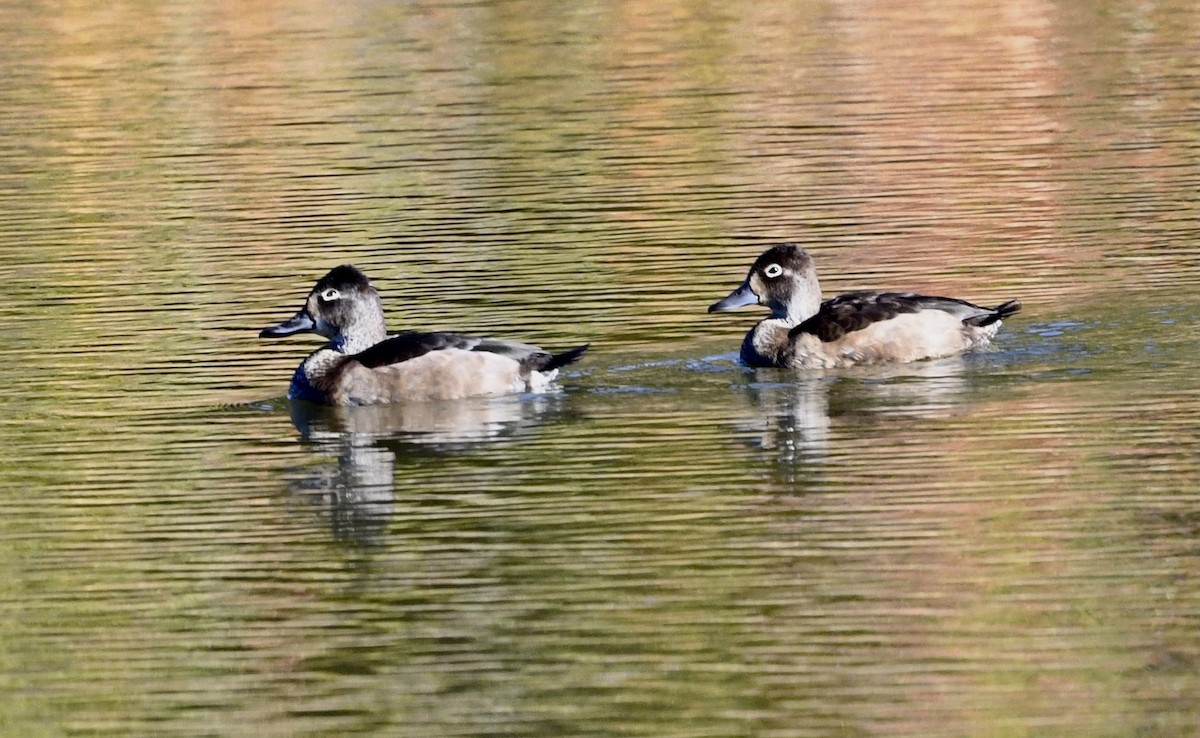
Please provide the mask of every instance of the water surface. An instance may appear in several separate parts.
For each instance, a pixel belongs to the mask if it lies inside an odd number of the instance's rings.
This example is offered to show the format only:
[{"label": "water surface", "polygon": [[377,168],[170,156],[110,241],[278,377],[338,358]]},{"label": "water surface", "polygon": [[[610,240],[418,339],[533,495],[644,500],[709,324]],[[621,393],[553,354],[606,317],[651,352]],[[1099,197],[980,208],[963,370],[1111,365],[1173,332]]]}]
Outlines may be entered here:
[{"label": "water surface", "polygon": [[[1200,694],[1200,469],[1198,120],[1200,14],[1190,2],[834,3],[801,0],[704,6],[684,3],[343,3],[15,6],[0,10],[0,273],[9,297],[0,304],[0,612],[0,732],[23,735],[575,735],[722,736],[1195,735]],[[453,329],[512,337],[556,349],[592,343],[555,395],[346,411],[294,407],[282,398],[292,370],[316,340],[258,341],[257,330],[291,315],[316,277],[343,261],[360,265],[382,290],[392,329]],[[707,315],[764,246],[782,239],[803,243],[816,257],[825,289],[894,288],[1025,304],[986,353],[901,367],[803,373],[740,367],[735,348],[757,313]]]}]

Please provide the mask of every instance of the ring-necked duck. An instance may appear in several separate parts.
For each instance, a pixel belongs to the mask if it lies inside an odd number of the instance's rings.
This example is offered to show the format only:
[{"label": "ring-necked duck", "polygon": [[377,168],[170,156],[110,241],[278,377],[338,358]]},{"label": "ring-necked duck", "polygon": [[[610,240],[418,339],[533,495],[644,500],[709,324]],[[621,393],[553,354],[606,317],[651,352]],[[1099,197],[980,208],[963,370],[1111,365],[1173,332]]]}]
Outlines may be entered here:
[{"label": "ring-necked duck", "polygon": [[557,375],[557,369],[578,360],[587,348],[587,344],[554,355],[535,346],[491,338],[483,338],[443,332],[408,332],[387,336],[381,298],[366,276],[353,266],[345,265],[335,268],[317,282],[302,307],[289,321],[261,331],[260,337],[276,337],[311,331],[331,340],[329,345],[310,354],[295,372],[287,397],[334,405],[355,405],[427,400],[441,400],[529,391],[544,391]]},{"label": "ring-necked duck", "polygon": [[999,328],[1002,319],[1022,309],[1018,300],[1012,300],[989,309],[959,299],[904,293],[869,291],[847,293],[823,302],[814,262],[804,249],[791,243],[770,247],[754,262],[744,283],[727,296],[709,307],[708,312],[728,311],[749,304],[761,304],[771,309],[771,315],[757,324],[746,336],[741,347],[741,359],[749,365],[803,368],[831,368],[883,362],[904,362],[948,356],[988,344]]}]

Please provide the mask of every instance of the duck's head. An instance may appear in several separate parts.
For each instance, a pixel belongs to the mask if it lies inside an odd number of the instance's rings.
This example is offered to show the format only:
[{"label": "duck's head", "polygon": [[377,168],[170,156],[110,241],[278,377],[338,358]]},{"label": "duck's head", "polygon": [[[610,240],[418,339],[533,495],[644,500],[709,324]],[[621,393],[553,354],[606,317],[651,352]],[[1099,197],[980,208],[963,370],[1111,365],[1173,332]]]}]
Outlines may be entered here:
[{"label": "duck's head", "polygon": [[745,281],[726,297],[710,306],[708,312],[729,311],[749,304],[760,304],[769,308],[774,318],[782,318],[798,323],[817,313],[820,305],[821,294],[814,263],[808,252],[796,244],[781,244],[769,248],[758,257],[750,269]]},{"label": "duck's head", "polygon": [[260,337],[280,337],[302,332],[313,332],[330,339],[333,348],[348,353],[357,353],[386,338],[383,308],[378,293],[364,274],[353,266],[343,265],[335,268],[319,280],[310,292],[303,307],[286,322],[261,330]]}]

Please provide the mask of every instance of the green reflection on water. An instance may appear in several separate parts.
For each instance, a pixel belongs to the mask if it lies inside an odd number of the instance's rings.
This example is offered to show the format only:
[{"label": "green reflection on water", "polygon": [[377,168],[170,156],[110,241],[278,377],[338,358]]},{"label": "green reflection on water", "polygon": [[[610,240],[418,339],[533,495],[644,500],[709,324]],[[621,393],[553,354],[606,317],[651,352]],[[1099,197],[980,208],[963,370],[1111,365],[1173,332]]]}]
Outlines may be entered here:
[{"label": "green reflection on water", "polygon": [[[693,6],[355,4],[331,15],[325,5],[13,8],[0,26],[6,154],[1,270],[10,296],[0,311],[4,419],[0,421],[0,608],[0,732],[16,734],[787,735],[1192,735],[1198,686],[1195,570],[1196,314],[1193,8],[1182,2],[1127,8],[1114,4],[860,8],[809,2]],[[322,419],[302,434],[277,399],[310,343],[260,345],[255,332],[293,307],[313,278],[343,260],[362,264],[383,289],[393,327],[456,328],[508,335],[555,347],[590,339],[595,348],[552,402],[487,409],[483,432],[455,438],[370,417]],[[800,239],[816,253],[827,291],[880,285],[1027,303],[991,354],[930,366],[813,377],[738,369],[729,358],[753,316],[711,317],[703,309],[737,280],[765,241]]]}]

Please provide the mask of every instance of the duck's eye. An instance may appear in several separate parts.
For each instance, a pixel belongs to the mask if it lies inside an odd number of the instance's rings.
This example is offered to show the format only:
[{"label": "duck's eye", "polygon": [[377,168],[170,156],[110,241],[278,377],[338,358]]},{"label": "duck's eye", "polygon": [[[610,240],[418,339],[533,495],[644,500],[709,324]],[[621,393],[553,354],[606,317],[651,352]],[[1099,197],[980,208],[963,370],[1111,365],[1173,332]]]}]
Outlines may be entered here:
[{"label": "duck's eye", "polygon": [[784,270],[779,264],[772,263],[765,267],[763,271],[764,275],[769,278],[774,278],[780,276]]},{"label": "duck's eye", "polygon": [[331,302],[340,299],[340,294],[338,290],[333,288],[328,288],[321,293],[320,296],[321,300],[325,302]]}]

